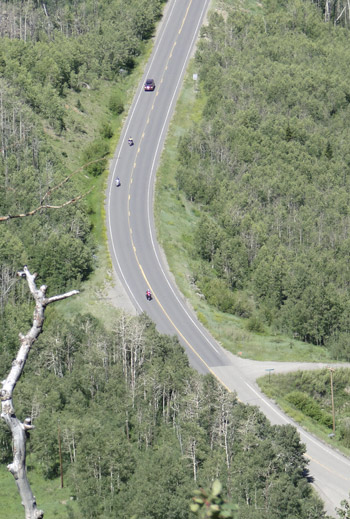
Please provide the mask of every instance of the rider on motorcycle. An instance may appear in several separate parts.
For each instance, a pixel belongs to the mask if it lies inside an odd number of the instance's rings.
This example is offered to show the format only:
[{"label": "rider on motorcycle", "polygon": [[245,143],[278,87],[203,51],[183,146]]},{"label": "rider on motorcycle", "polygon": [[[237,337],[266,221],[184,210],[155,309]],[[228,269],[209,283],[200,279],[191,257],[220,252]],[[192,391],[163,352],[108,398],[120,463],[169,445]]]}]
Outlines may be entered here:
[{"label": "rider on motorcycle", "polygon": [[128,143],[131,147],[134,143],[132,138],[130,137],[129,136]]},{"label": "rider on motorcycle", "polygon": [[148,289],[146,292],[146,297],[149,301],[150,300],[152,296],[151,295],[151,291]]}]

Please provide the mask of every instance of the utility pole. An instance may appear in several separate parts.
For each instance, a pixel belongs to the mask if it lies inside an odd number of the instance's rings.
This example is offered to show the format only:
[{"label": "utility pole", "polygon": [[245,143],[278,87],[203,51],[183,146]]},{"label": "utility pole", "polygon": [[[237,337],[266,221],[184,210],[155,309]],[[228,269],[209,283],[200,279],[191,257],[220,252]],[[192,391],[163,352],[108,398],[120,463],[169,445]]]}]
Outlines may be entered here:
[{"label": "utility pole", "polygon": [[335,432],[335,416],[334,401],[333,382],[333,374],[335,371],[335,369],[331,367],[328,368],[328,369],[330,373],[331,389],[331,393],[332,411],[333,429],[333,435]]}]

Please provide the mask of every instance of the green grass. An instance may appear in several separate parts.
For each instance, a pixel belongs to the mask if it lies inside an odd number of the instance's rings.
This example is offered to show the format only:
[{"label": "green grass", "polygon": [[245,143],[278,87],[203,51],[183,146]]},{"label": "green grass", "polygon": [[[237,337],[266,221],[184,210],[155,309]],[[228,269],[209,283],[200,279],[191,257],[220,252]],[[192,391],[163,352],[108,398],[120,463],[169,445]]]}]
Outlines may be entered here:
[{"label": "green grass", "polygon": [[[50,480],[45,480],[36,471],[28,470],[28,478],[33,492],[37,499],[37,507],[45,511],[45,519],[82,519],[78,507],[78,503],[73,499],[68,488],[60,489],[60,479]],[[0,519],[23,519],[24,515],[24,509],[22,505],[14,478],[7,470],[5,466],[0,466],[0,497],[1,501],[0,514]]]},{"label": "green grass", "polygon": [[[68,92],[65,99],[67,114],[67,131],[61,136],[51,135],[54,148],[60,153],[67,166],[67,174],[80,168],[82,164],[81,150],[98,135],[98,130],[102,121],[107,120],[113,126],[114,135],[110,141],[110,151],[112,157],[121,133],[123,123],[137,86],[143,73],[144,66],[152,49],[151,42],[149,42],[132,75],[127,77],[120,86],[125,95],[125,112],[118,117],[111,115],[107,107],[113,84],[106,82],[101,82],[96,90],[83,90],[79,93]],[[97,247],[95,257],[96,267],[89,280],[84,283],[79,295],[57,303],[48,308],[46,313],[47,319],[69,319],[83,313],[90,313],[102,321],[108,329],[112,329],[114,323],[121,311],[111,305],[108,298],[108,291],[112,282],[112,267],[108,249],[105,222],[105,196],[108,171],[96,178],[90,177],[82,170],[76,176],[79,191],[77,195],[84,193],[93,187],[92,192],[81,202],[88,205],[93,237]],[[29,469],[28,476],[32,490],[37,499],[37,504],[45,513],[45,519],[82,519],[77,502],[71,498],[71,494],[68,488],[61,489],[59,479],[45,480],[38,471]],[[13,476],[9,473],[4,465],[0,465],[0,519],[23,519],[24,511]],[[83,109],[77,110],[78,98]],[[30,466],[30,456],[27,464]]]},{"label": "green grass", "polygon": [[[191,231],[198,218],[198,210],[179,196],[177,192],[174,175],[176,167],[177,141],[193,124],[200,122],[205,99],[199,95],[197,99],[192,74],[196,71],[193,62],[189,68],[185,83],[167,139],[160,169],[157,175],[155,215],[159,238],[166,253],[170,268],[174,274],[179,287],[197,313],[199,319],[223,346],[234,353],[242,352],[243,357],[259,359],[288,360],[329,360],[325,350],[307,345],[280,335],[255,335],[244,329],[244,320],[217,311],[206,303],[191,282],[194,262],[191,252]],[[125,79],[121,86],[125,94],[125,112],[119,117],[112,116],[107,109],[108,101],[114,85],[103,81],[96,90],[83,90],[79,93],[68,92],[66,97],[67,131],[64,136],[53,136],[54,145],[62,155],[70,172],[81,167],[81,150],[98,135],[98,130],[102,121],[107,120],[113,127],[114,135],[110,142],[111,157],[118,141],[127,111],[151,50],[150,42],[131,76]],[[47,311],[48,318],[69,318],[78,314],[88,312],[102,320],[109,329],[120,312],[110,305],[107,295],[112,279],[112,268],[107,245],[105,225],[104,202],[108,172],[96,179],[91,179],[82,172],[79,176],[82,193],[94,185],[94,190],[85,200],[90,209],[92,232],[97,245],[95,269],[89,280],[85,282],[79,295],[59,303]],[[60,489],[59,480],[47,481],[35,471],[28,471],[33,491],[38,500],[38,506],[44,510],[46,519],[54,518],[81,519],[76,501],[72,500],[68,488]],[[2,466],[0,470],[1,505],[0,518],[23,519],[24,513],[12,475]],[[252,0],[245,5],[253,9],[258,4]]]}]

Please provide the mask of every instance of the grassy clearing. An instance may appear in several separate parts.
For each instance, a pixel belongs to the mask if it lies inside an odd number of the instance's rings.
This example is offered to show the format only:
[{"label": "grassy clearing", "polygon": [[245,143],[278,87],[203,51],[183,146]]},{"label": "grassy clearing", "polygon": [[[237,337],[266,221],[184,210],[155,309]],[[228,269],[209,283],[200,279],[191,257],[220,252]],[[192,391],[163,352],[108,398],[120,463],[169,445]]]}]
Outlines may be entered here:
[{"label": "grassy clearing", "polygon": [[[68,488],[60,489],[60,479],[50,480],[44,480],[42,476],[35,471],[29,469],[28,474],[33,493],[37,496],[37,506],[45,511],[45,519],[83,519],[79,511],[77,502],[71,496]],[[16,485],[13,476],[8,472],[4,466],[0,466],[1,507],[0,508],[0,519],[23,519],[24,515],[24,509],[20,502]]]}]

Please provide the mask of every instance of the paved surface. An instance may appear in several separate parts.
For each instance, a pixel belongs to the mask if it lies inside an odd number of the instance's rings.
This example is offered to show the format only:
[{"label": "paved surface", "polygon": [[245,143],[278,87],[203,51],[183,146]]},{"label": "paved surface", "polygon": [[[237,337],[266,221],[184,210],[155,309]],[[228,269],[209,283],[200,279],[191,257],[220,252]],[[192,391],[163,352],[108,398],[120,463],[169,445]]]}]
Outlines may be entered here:
[{"label": "paved surface", "polygon": [[[243,402],[259,406],[273,424],[294,423],[261,393],[255,383],[255,378],[265,373],[266,368],[274,368],[276,373],[290,368],[291,364],[273,363],[260,363],[237,358],[221,348],[200,324],[173,282],[156,239],[153,217],[153,193],[156,169],[189,57],[193,51],[199,28],[205,16],[210,0],[169,0],[143,80],[150,76],[157,83],[155,92],[144,92],[141,84],[136,94],[111,166],[110,182],[107,195],[107,222],[109,242],[113,264],[118,277],[136,312],[146,311],[156,324],[159,331],[172,335],[177,334],[187,353],[192,366],[202,373],[211,372],[231,391],[235,391]],[[314,484],[324,501],[328,512],[333,515],[341,500],[347,498],[350,487],[350,461],[298,427],[302,440],[307,446],[311,474],[314,478]],[[154,299],[150,302],[146,301],[145,292],[147,288],[151,289]],[[114,185],[115,176],[120,177],[122,185],[118,189]],[[127,141],[129,134],[134,140],[135,146],[129,148]]]}]

